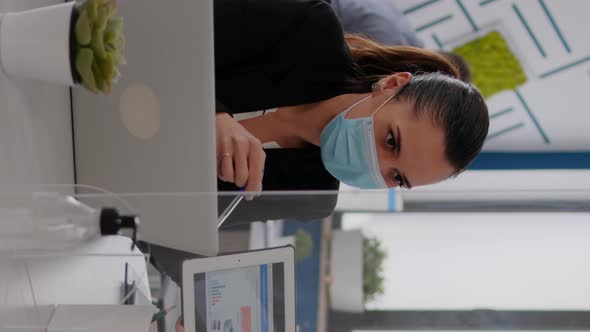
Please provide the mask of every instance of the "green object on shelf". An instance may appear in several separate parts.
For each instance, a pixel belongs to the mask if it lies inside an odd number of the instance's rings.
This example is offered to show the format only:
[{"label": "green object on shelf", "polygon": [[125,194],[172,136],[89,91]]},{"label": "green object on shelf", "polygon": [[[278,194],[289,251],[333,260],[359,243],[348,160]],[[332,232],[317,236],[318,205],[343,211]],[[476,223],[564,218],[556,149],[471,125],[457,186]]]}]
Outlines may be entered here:
[{"label": "green object on shelf", "polygon": [[116,81],[120,74],[118,69],[120,65],[125,63],[125,39],[123,31],[123,18],[114,16],[117,10],[117,0],[86,0],[78,7],[79,13],[78,18],[75,24],[75,68],[80,78],[81,84],[89,90],[95,93],[111,93],[112,85]]},{"label": "green object on shelf", "polygon": [[310,233],[302,229],[297,229],[295,236],[295,255],[296,261],[301,261],[310,256],[312,252],[313,248],[313,240]]},{"label": "green object on shelf", "polygon": [[485,35],[456,48],[452,52],[461,56],[469,63],[473,76],[473,84],[479,88],[485,98],[488,98],[497,93],[507,90],[512,90],[526,82],[527,78],[520,62],[510,49],[508,44],[501,34],[497,31],[493,31]]}]

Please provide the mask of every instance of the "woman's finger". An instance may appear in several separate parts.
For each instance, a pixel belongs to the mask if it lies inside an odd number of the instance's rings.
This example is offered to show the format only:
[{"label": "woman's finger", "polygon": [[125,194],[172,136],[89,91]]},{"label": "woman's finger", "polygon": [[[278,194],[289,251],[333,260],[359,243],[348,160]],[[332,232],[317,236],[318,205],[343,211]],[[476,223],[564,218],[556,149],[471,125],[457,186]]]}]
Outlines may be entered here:
[{"label": "woman's finger", "polygon": [[248,168],[249,170],[248,160],[250,145],[248,138],[244,137],[234,138],[234,163],[235,185],[240,188],[244,187],[248,180],[249,174]]},{"label": "woman's finger", "polygon": [[222,140],[221,154],[218,157],[218,175],[220,179],[226,182],[235,183],[234,165],[233,158],[234,158],[233,151],[233,146],[231,138]]},{"label": "woman's finger", "polygon": [[245,190],[249,192],[254,192],[262,190],[262,183],[265,161],[266,155],[263,149],[261,144],[256,144],[256,142],[253,142],[250,147],[250,152],[248,161],[249,169],[249,173],[248,180],[246,185]]}]

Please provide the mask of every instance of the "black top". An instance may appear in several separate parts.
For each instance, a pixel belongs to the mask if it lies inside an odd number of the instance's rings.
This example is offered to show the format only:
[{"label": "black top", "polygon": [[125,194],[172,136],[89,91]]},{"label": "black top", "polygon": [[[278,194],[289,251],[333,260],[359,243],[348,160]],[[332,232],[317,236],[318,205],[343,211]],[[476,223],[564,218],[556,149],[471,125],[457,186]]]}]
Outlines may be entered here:
[{"label": "black top", "polygon": [[322,0],[215,0],[215,61],[217,112],[239,113],[255,111],[277,107],[298,105],[325,100],[345,92],[353,75],[352,68],[352,59],[344,38],[340,22],[330,6]]},{"label": "black top", "polygon": [[[329,4],[321,0],[214,0],[217,112],[239,113],[322,101],[347,92],[369,92],[351,88],[348,82],[353,77],[351,56],[344,40],[340,24]],[[319,148],[314,146],[302,149],[266,149],[267,154],[263,184],[264,190],[337,190],[340,183],[326,171],[322,163]],[[225,223],[224,227],[255,221],[293,218],[301,221],[317,219],[331,214],[336,203],[336,195],[317,194],[310,196],[261,196],[249,202],[241,202]],[[173,278],[179,285],[182,261],[197,255],[152,245],[152,263]],[[234,185],[218,181],[218,190],[238,190]],[[221,197],[219,204],[220,211],[224,209],[232,197]]]},{"label": "black top", "polygon": [[[370,90],[356,87],[351,82],[354,77],[353,62],[339,21],[329,4],[322,0],[214,0],[215,39],[216,111],[233,114],[287,106],[306,104],[325,100],[341,94],[355,92],[366,92]],[[319,147],[312,146],[302,149],[268,149],[263,182],[263,190],[338,190],[339,182],[327,172],[322,164]],[[243,205],[252,208],[257,205],[266,212],[261,216],[257,213],[243,221],[285,218],[293,217],[303,219],[319,218],[331,214],[336,202],[336,196],[319,195],[313,198],[313,207],[308,205],[306,211],[302,211],[301,204],[305,201],[289,201],[282,197],[271,203],[263,197]],[[269,210],[269,204],[275,205],[284,202],[284,209],[296,204],[296,214],[286,213],[283,208],[274,212]],[[239,190],[234,185],[217,180],[219,190]],[[239,208],[234,213],[243,218],[250,213]]]}]

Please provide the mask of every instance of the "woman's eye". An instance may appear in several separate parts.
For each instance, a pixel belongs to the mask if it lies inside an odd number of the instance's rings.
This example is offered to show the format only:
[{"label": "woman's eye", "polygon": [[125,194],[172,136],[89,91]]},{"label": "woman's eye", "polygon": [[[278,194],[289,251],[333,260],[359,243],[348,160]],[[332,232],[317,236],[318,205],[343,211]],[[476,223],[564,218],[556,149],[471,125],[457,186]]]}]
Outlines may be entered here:
[{"label": "woman's eye", "polygon": [[395,144],[396,144],[394,135],[393,134],[390,130],[389,132],[386,140],[386,144],[391,148],[395,148]]}]

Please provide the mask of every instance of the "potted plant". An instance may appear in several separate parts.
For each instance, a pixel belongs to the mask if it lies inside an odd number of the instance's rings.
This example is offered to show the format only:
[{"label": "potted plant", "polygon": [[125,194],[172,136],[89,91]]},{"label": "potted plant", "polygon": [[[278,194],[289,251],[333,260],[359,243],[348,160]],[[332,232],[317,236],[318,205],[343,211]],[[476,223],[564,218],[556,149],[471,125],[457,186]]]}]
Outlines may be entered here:
[{"label": "potted plant", "polygon": [[365,304],[374,300],[383,295],[385,291],[384,286],[383,265],[387,255],[382,243],[377,237],[363,237],[363,300]]},{"label": "potted plant", "polygon": [[387,254],[382,242],[376,237],[365,237],[359,229],[351,230],[334,230],[330,251],[330,271],[332,278],[330,278],[330,303],[333,310],[359,313],[364,311],[367,303],[374,301],[384,294],[384,264]]},{"label": "potted plant", "polygon": [[123,31],[123,18],[115,16],[117,8],[117,0],[87,0],[81,3],[70,2],[16,13],[6,13],[0,17],[0,60],[1,68],[8,76],[33,79],[70,86],[79,84],[95,93],[109,93],[113,84],[119,75],[118,67],[125,62],[124,56],[125,42]]}]

